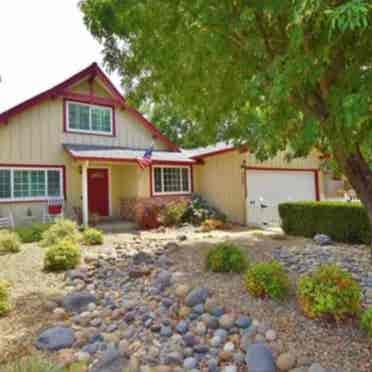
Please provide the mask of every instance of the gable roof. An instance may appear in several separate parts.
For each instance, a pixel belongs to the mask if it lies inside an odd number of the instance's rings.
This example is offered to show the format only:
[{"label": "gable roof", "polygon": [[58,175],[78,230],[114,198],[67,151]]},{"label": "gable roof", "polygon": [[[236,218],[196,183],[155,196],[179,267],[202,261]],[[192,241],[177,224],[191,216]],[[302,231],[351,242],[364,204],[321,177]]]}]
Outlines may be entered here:
[{"label": "gable roof", "polygon": [[148,130],[159,140],[165,144],[170,149],[174,151],[180,151],[177,145],[172,142],[157,129],[155,125],[148,120],[135,108],[130,106],[108,77],[96,63],[92,63],[91,65],[70,77],[59,84],[5,111],[0,114],[0,125],[6,125],[9,119],[15,115],[20,113],[48,99],[55,98],[62,94],[66,88],[88,77],[98,77],[104,84],[114,98],[118,105],[122,105],[125,110],[133,116]]},{"label": "gable roof", "polygon": [[183,149],[182,151],[189,157],[195,159],[200,159],[213,155],[221,154],[226,152],[233,151],[237,149],[238,148],[234,146],[234,144],[227,142],[218,142],[218,143],[204,147],[202,147],[191,149]]}]

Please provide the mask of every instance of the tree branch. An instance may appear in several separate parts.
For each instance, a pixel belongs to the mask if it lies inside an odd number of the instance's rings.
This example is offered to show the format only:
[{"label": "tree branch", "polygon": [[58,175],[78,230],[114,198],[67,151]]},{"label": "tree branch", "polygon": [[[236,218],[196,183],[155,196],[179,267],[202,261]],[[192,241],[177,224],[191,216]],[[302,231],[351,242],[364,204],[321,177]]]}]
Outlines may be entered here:
[{"label": "tree branch", "polygon": [[271,58],[274,58],[275,56],[275,51],[271,44],[271,42],[268,35],[266,31],[264,20],[261,13],[257,12],[256,11],[255,15],[258,27],[259,30],[262,36],[267,52]]}]

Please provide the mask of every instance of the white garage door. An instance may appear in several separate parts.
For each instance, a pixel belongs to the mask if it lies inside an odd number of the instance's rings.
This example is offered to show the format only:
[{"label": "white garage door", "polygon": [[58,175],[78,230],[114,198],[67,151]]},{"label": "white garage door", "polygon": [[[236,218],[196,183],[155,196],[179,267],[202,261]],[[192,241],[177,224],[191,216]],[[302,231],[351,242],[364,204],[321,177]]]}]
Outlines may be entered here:
[{"label": "white garage door", "polygon": [[247,170],[247,218],[248,224],[278,224],[280,220],[278,212],[278,204],[283,202],[290,201],[316,200],[316,189],[315,172],[311,171],[293,171],[259,170]]}]

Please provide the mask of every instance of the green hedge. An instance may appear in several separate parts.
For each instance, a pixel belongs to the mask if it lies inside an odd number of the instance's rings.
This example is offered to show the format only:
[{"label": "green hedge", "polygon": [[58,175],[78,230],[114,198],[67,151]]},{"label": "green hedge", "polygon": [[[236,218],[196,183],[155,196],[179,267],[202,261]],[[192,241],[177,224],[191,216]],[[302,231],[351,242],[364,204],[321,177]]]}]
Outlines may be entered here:
[{"label": "green hedge", "polygon": [[364,207],[358,203],[336,202],[291,202],[279,204],[279,212],[282,222],[282,227],[286,234],[299,236],[312,237],[318,233],[326,234],[336,241],[370,244],[372,235],[367,213]]}]

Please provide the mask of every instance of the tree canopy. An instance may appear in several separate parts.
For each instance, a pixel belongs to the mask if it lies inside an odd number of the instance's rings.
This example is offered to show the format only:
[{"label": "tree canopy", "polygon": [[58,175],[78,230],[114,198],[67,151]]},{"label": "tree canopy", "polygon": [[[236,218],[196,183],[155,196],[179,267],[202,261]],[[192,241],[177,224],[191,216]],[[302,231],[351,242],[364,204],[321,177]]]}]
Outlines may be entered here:
[{"label": "tree canopy", "polygon": [[289,149],[294,157],[305,155],[315,147],[330,154],[340,168],[345,173],[372,215],[372,175],[371,171],[372,125],[372,4],[365,0],[84,0],[81,6],[88,29],[103,44],[105,60],[110,69],[119,71],[128,96],[136,103],[151,102],[156,106],[166,107],[187,122],[195,123],[196,134],[210,143],[216,138],[233,139],[237,142],[244,143],[261,158],[273,157],[278,151]]}]

